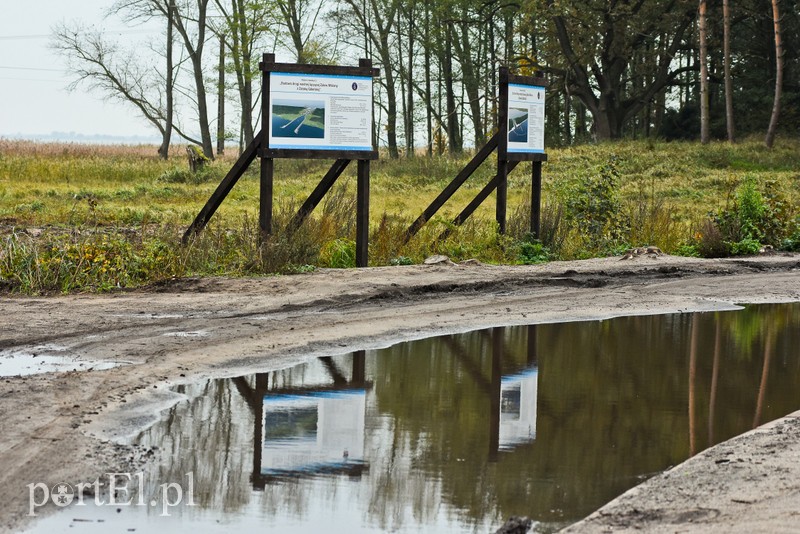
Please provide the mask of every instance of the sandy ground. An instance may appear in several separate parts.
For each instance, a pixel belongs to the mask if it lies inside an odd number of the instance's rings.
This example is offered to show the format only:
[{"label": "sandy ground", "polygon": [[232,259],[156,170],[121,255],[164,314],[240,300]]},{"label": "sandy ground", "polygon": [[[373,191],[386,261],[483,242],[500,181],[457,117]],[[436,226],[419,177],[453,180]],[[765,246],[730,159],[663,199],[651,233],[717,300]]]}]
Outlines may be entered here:
[{"label": "sandy ground", "polygon": [[[314,356],[389,345],[397,341],[493,326],[730,308],[731,304],[800,301],[800,254],[732,260],[700,260],[667,256],[559,262],[527,267],[489,266],[475,262],[347,270],[326,270],[304,275],[255,279],[215,279],[179,280],[142,291],[46,298],[0,297],[0,352],[55,353],[90,361],[126,362],[113,369],[55,373],[0,379],[0,530],[18,531],[30,523],[28,484],[88,481],[108,472],[147,468],[148,452],[120,445],[114,439],[131,435],[155,419],[158,410],[174,400],[168,388],[179,383],[286,367]],[[627,493],[572,528],[576,531],[607,531],[624,529],[773,531],[800,529],[800,414],[789,417],[714,448]]]}]

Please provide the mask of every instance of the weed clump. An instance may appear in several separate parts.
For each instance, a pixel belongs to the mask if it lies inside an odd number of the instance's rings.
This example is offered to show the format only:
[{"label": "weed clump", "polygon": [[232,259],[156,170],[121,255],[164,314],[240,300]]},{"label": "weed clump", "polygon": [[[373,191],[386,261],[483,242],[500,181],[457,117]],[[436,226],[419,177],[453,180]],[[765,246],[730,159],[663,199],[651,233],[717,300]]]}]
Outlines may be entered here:
[{"label": "weed clump", "polygon": [[703,223],[698,239],[698,248],[704,256],[709,257],[748,255],[757,254],[763,246],[768,245],[775,248],[793,247],[792,235],[797,232],[797,221],[787,197],[774,181],[766,181],[760,189],[757,179],[752,175],[748,175],[741,182],[735,191],[733,199],[717,212],[710,214],[709,219]]}]

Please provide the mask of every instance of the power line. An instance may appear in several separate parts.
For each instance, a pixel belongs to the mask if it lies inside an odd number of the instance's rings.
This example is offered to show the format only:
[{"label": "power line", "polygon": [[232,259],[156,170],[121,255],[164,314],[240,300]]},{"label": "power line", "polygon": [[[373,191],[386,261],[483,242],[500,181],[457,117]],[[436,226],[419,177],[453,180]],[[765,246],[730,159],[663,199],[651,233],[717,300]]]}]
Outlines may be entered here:
[{"label": "power line", "polygon": [[24,78],[20,78],[0,77],[0,80],[7,81],[16,81],[39,82],[55,82],[62,83],[65,81],[62,79],[42,79]]},{"label": "power line", "polygon": [[[0,41],[7,40],[16,40],[39,39],[48,39],[54,36],[51,34],[30,34],[26,35],[22,35],[0,36]],[[154,33],[159,30],[135,29],[120,29],[116,30],[104,30],[100,33],[111,34],[145,34]]]},{"label": "power line", "polygon": [[28,67],[8,66],[0,65],[0,69],[19,70],[35,71],[58,72],[64,72],[64,69],[60,69],[38,68]]},{"label": "power line", "polygon": [[48,34],[40,34],[38,35],[22,35],[4,36],[0,36],[0,40],[16,40],[29,39],[48,38],[52,36]]}]

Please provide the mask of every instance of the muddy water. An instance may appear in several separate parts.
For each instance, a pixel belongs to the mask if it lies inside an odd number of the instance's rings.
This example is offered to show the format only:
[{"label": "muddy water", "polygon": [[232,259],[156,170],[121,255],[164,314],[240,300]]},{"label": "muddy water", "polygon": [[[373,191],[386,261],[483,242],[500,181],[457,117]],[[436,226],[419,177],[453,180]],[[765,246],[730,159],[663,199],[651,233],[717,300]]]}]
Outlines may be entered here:
[{"label": "muddy water", "polygon": [[[175,530],[203,532],[230,530],[277,532],[494,532],[509,515],[531,516],[536,531],[552,531],[581,518],[634,485],[708,447],[800,408],[800,305],[757,305],[733,312],[630,317],[601,321],[500,328],[409,342],[383,349],[318,359],[290,369],[180,387],[188,399],[166,412],[161,422],[138,436],[137,444],[158,448],[165,462],[141,478],[144,506],[74,506],[36,526],[47,530],[100,531],[119,526],[141,532]],[[182,485],[184,504],[164,511],[161,494],[167,481]],[[184,506],[189,490],[195,506]],[[136,482],[130,498],[137,503]]]}]

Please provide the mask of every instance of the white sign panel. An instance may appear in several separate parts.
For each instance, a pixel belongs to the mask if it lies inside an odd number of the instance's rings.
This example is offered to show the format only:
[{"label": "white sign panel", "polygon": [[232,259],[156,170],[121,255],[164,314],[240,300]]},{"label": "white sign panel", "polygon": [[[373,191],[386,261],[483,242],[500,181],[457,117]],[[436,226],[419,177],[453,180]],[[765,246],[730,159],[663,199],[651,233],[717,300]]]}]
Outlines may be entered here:
[{"label": "white sign panel", "polygon": [[544,126],[545,114],[544,110],[545,94],[545,87],[539,86],[508,84],[508,136],[507,151],[521,153],[544,153]]},{"label": "white sign panel", "polygon": [[326,150],[345,150],[372,151],[372,78],[367,76],[331,75],[272,72],[270,76],[270,98],[268,143],[271,149]]}]

